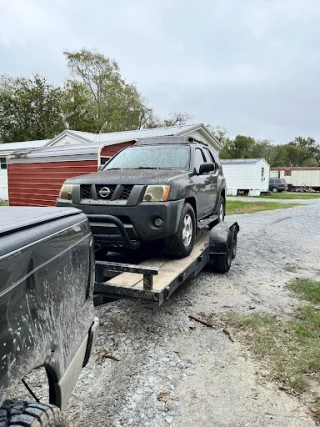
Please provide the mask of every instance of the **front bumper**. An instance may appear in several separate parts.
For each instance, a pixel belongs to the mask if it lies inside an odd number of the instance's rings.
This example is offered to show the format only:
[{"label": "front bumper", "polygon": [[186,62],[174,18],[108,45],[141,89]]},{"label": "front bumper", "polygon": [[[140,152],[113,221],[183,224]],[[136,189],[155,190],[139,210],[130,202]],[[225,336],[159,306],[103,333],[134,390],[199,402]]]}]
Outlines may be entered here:
[{"label": "front bumper", "polygon": [[[76,205],[58,198],[56,206],[63,207],[75,207],[83,211],[88,217],[90,226],[96,243],[105,244],[122,243],[123,239],[116,225],[103,219],[103,215],[111,215],[121,220],[125,228],[130,239],[134,241],[138,240],[145,241],[159,240],[174,235],[177,230],[182,209],[184,204],[184,200],[171,201],[165,202],[143,202],[135,206],[95,205]],[[162,227],[155,227],[153,220],[159,216],[163,221]]]}]

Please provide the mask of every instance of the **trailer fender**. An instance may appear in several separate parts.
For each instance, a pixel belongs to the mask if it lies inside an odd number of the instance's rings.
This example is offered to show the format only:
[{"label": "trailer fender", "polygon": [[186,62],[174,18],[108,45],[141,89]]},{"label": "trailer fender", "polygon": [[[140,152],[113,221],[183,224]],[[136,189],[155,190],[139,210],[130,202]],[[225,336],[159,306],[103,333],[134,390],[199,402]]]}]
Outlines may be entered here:
[{"label": "trailer fender", "polygon": [[214,227],[210,232],[209,241],[209,255],[223,255],[228,253],[228,249],[232,248],[232,258],[235,258],[236,253],[237,239],[237,235],[240,229],[238,223],[236,222],[230,225],[225,222],[221,222]]}]

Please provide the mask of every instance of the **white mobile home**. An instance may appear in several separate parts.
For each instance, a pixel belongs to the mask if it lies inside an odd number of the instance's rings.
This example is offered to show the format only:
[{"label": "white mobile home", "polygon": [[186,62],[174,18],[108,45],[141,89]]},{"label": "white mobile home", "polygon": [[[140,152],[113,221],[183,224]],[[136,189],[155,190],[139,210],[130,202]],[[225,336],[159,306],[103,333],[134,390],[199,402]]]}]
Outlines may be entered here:
[{"label": "white mobile home", "polygon": [[270,171],[270,176],[285,179],[288,185],[292,185],[292,189],[311,188],[318,191],[320,190],[320,167],[279,167],[277,168],[272,168]]},{"label": "white mobile home", "polygon": [[259,193],[268,191],[269,187],[269,180],[270,166],[266,160],[261,158],[262,159],[230,159],[221,161],[223,168],[224,175],[226,179],[227,187],[227,195],[237,195],[240,190],[253,196],[261,195]]}]

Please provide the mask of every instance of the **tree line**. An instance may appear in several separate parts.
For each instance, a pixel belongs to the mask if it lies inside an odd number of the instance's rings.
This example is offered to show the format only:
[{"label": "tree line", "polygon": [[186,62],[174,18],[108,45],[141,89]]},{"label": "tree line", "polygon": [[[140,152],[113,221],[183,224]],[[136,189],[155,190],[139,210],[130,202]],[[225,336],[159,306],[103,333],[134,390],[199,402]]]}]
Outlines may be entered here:
[{"label": "tree line", "polygon": [[48,82],[47,77],[36,74],[30,78],[20,77],[16,78],[6,75],[0,75],[0,143],[47,139],[51,138],[67,128],[80,131],[97,133],[102,132],[116,132],[164,126],[172,126],[186,123],[191,117],[185,113],[171,113],[167,119],[160,119],[148,105],[146,101],[134,84],[128,84],[121,75],[117,61],[108,58],[94,50],[83,49],[75,52],[64,52],[69,72],[69,76],[61,86]]},{"label": "tree line", "polygon": [[271,167],[320,167],[320,145],[312,138],[297,137],[292,141],[286,144],[273,144],[269,139],[259,140],[246,136],[238,135],[234,138],[228,138],[226,130],[220,127],[213,128],[209,126],[210,130],[221,143],[223,147],[220,152],[221,159],[258,158],[265,158]]},{"label": "tree line", "polygon": [[[69,76],[61,86],[48,82],[47,77],[36,74],[29,78],[0,75],[0,143],[9,142],[49,139],[67,128],[80,131],[96,133],[105,132],[115,132],[184,124],[192,118],[186,113],[171,113],[165,120],[158,117],[134,84],[128,84],[122,76],[117,62],[94,50],[83,49],[75,52],[64,51],[64,54],[69,72]],[[228,137],[224,127],[207,125],[210,131],[220,142],[222,146],[220,153],[221,159],[250,158],[265,158],[272,167],[283,166],[305,166],[309,167],[320,166],[320,147],[313,138],[298,137],[286,144],[276,145],[269,140],[257,140],[248,136],[238,135],[234,138]]]}]

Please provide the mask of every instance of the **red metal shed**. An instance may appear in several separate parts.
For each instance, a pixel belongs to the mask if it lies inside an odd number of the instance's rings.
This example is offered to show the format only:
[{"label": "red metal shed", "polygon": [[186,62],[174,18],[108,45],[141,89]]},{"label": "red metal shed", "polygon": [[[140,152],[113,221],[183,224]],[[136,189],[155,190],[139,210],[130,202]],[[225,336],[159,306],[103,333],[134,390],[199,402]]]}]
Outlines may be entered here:
[{"label": "red metal shed", "polygon": [[26,150],[18,152],[10,156],[8,160],[8,174],[9,206],[54,206],[61,186],[66,179],[72,177],[94,172],[98,170],[99,166],[123,148],[133,145],[136,141],[127,141],[120,143],[108,143],[103,145],[95,143],[47,147],[37,150]]}]

